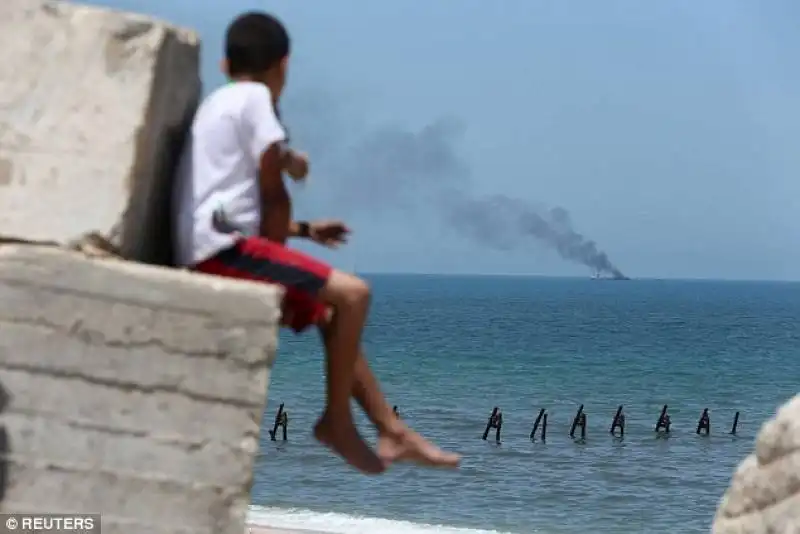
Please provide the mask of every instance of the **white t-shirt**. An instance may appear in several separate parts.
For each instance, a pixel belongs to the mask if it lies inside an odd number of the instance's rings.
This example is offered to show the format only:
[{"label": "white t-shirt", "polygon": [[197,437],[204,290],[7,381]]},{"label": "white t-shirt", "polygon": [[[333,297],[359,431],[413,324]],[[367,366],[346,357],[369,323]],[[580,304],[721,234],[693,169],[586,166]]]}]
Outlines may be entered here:
[{"label": "white t-shirt", "polygon": [[257,235],[261,219],[261,206],[259,180],[259,168],[263,152],[274,143],[286,141],[286,133],[275,113],[270,90],[265,85],[254,82],[235,82],[217,89],[202,102],[196,114],[181,157],[175,183],[173,212],[174,216],[173,227],[177,264],[183,266],[193,266],[232,246],[238,237],[235,233],[225,233],[215,229],[212,219],[215,211],[222,210],[227,220],[239,230],[240,234]]}]

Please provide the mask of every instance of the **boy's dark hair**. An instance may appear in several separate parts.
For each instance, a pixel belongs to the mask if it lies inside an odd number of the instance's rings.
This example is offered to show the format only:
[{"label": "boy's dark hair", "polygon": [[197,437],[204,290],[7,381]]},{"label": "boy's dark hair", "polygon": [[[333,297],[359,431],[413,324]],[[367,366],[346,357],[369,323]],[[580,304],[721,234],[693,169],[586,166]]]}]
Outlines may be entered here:
[{"label": "boy's dark hair", "polygon": [[235,76],[262,73],[269,69],[289,54],[290,46],[290,39],[284,25],[275,17],[265,13],[257,12],[248,12],[237,17],[229,26],[226,33],[225,51],[230,76]]}]

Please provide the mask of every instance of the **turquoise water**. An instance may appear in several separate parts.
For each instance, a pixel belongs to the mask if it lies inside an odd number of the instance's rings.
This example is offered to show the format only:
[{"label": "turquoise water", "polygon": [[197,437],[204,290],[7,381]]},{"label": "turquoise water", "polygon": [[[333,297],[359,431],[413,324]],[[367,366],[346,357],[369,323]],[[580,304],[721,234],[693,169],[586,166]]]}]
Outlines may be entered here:
[{"label": "turquoise water", "polygon": [[[323,404],[323,371],[320,345],[316,336],[283,336],[263,424],[270,429],[278,403],[285,402],[290,418],[288,443],[272,443],[264,431],[253,496],[253,520],[276,526],[323,529],[339,532],[462,532],[441,527],[517,533],[642,533],[707,532],[715,509],[736,464],[749,452],[759,426],[781,403],[800,390],[800,284],[780,283],[680,281],[602,281],[571,279],[377,275],[370,278],[375,292],[372,319],[365,337],[369,356],[388,396],[411,425],[444,447],[462,452],[466,459],[459,473],[399,467],[378,478],[367,478],[352,471],[313,442],[309,431]],[[492,406],[499,406],[505,415],[501,446],[480,439]],[[570,423],[579,404],[585,404],[589,429],[585,443],[574,443],[568,436]],[[547,444],[529,442],[528,436],[539,408],[549,410]],[[668,439],[655,439],[653,427],[663,404],[669,404],[674,431]],[[607,432],[618,404],[626,405],[627,431],[624,440],[614,440]],[[702,409],[710,409],[712,437],[699,437],[693,432]],[[728,435],[735,411],[741,411],[738,437]]]}]

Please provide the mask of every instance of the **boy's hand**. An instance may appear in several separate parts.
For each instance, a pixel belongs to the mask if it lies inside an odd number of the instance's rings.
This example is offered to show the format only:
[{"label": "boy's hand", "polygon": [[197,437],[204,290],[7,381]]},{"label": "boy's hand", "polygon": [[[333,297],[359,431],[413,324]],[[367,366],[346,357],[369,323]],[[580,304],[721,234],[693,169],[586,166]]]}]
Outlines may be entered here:
[{"label": "boy's hand", "polygon": [[327,220],[323,221],[318,221],[309,223],[309,238],[314,242],[330,248],[336,248],[340,245],[346,243],[350,230],[343,222],[334,220]]},{"label": "boy's hand", "polygon": [[290,149],[286,156],[285,170],[293,180],[301,180],[305,179],[309,171],[309,160],[307,154],[297,152],[291,149]]}]

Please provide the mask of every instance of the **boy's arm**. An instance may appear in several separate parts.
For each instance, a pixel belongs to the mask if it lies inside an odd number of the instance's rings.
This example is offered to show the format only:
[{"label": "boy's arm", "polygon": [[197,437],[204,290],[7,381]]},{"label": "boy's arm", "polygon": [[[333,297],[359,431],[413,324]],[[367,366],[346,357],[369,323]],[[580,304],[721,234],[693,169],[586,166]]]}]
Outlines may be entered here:
[{"label": "boy's arm", "polygon": [[[260,236],[283,243],[289,238],[302,238],[307,239],[311,237],[311,224],[307,221],[291,221],[291,200],[282,177],[282,171],[286,170],[286,162],[287,156],[281,148],[279,150],[276,164],[272,146],[264,154],[262,158],[260,182],[261,187],[262,213]],[[285,221],[290,221],[288,228],[284,233]],[[276,165],[280,170],[275,170]]]},{"label": "boy's arm", "polygon": [[289,233],[289,237],[296,238],[311,238],[310,227],[310,223],[307,221],[293,221],[290,225]]},{"label": "boy's arm", "polygon": [[287,149],[285,153],[283,165],[284,170],[288,173],[291,178],[296,181],[301,181],[305,179],[309,171],[309,164],[307,155],[298,152],[292,149]]},{"label": "boy's arm", "polygon": [[[302,238],[307,239],[311,237],[311,224],[307,221],[291,221],[291,201],[281,173],[286,169],[287,158],[294,155],[287,155],[284,149],[279,145],[274,145],[264,152],[261,165],[260,180],[262,207],[262,213],[260,235],[274,241],[285,243],[287,238]],[[286,229],[286,221],[290,221]]]},{"label": "boy's arm", "polygon": [[253,86],[252,92],[248,93],[248,99],[243,114],[247,148],[254,161],[258,162],[261,217],[259,235],[273,241],[284,243],[289,236],[291,219],[291,202],[283,180],[282,174],[286,159],[286,133],[276,114],[271,94],[265,86]]},{"label": "boy's arm", "polygon": [[273,143],[264,152],[261,159],[260,170],[261,221],[259,234],[263,237],[279,243],[285,243],[292,233],[291,212],[291,201],[282,176],[284,157],[282,143]]}]

